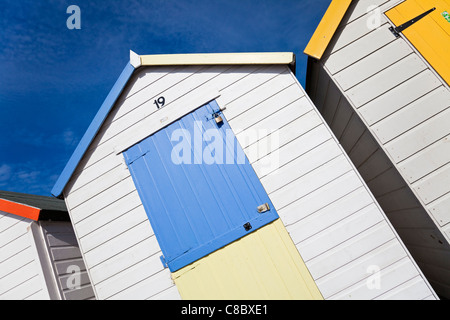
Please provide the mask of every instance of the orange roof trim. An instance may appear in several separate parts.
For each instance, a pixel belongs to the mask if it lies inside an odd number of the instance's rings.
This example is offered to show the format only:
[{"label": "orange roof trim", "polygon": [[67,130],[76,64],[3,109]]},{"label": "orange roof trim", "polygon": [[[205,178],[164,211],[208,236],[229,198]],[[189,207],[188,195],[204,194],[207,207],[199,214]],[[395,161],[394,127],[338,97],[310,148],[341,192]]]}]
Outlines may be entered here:
[{"label": "orange roof trim", "polygon": [[38,221],[41,209],[17,203],[2,199],[0,199],[0,211],[1,211],[30,219],[36,221]]},{"label": "orange roof trim", "polygon": [[350,5],[353,0],[333,0],[327,10],[316,30],[309,42],[304,52],[307,55],[320,60],[331,40]]}]

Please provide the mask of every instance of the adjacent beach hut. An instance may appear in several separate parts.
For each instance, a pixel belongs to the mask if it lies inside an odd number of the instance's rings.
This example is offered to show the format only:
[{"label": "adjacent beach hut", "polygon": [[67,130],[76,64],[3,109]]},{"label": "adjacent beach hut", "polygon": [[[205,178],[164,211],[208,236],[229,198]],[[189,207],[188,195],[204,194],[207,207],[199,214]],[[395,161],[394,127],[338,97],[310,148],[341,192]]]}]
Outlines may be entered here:
[{"label": "adjacent beach hut", "polygon": [[449,84],[450,78],[450,0],[396,1],[377,0],[337,1],[332,2],[304,52],[309,56],[306,90],[361,174],[413,256],[438,293],[448,298],[450,294],[450,96]]},{"label": "adjacent beach hut", "polygon": [[130,60],[92,122],[52,190],[53,195],[65,199],[97,299],[437,299],[436,295],[413,260],[362,179],[295,77],[295,56],[291,53],[250,53],[159,55],[139,56],[131,51]]},{"label": "adjacent beach hut", "polygon": [[49,197],[0,191],[0,300],[44,300],[48,299],[57,300],[83,300],[95,298],[85,268],[64,201]]}]

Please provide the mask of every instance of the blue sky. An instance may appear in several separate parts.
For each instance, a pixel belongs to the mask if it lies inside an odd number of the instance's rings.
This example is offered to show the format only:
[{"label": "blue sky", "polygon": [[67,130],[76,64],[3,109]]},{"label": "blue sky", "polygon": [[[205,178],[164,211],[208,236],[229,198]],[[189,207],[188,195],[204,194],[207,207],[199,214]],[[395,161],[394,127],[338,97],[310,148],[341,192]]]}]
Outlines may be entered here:
[{"label": "blue sky", "polygon": [[[3,0],[0,17],[0,190],[29,193],[49,196],[55,182],[102,103],[127,62],[130,49],[140,54],[201,53],[228,52],[295,52],[297,59],[297,77],[304,86],[306,70],[306,56],[302,53],[331,0],[129,0],[125,1],[75,0],[68,1],[56,0]],[[79,6],[81,11],[81,30],[69,30],[65,24],[70,15],[65,12],[73,4]]]}]

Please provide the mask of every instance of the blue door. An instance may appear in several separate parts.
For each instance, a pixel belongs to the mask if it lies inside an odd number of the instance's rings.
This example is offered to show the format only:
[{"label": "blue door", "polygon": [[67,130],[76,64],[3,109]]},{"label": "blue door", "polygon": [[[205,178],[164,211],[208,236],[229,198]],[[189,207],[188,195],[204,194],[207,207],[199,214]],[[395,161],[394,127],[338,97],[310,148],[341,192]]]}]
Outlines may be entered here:
[{"label": "blue door", "polygon": [[242,150],[225,118],[221,114],[217,103],[213,101],[166,127],[124,152],[125,159],[151,224],[163,253],[165,262],[172,272],[177,270],[277,219],[278,215],[252,167]]}]

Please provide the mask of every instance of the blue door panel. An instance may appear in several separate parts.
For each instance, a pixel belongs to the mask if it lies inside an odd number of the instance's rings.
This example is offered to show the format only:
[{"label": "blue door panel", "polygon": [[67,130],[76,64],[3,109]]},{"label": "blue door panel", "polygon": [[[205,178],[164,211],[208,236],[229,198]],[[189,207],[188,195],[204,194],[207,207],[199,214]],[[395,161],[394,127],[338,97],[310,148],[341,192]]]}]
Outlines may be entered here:
[{"label": "blue door panel", "polygon": [[[224,116],[222,124],[217,124],[212,114],[220,109],[215,102],[211,102],[154,134],[126,151],[124,155],[139,194],[166,261],[171,271],[175,271],[204,256],[277,219],[278,215],[252,167],[245,156],[238,162],[239,154],[244,154]],[[182,139],[188,147],[183,149],[189,155],[187,163],[176,164],[172,159],[172,152]],[[208,164],[204,161],[203,154],[214,154],[223,154],[223,163],[219,161]],[[271,209],[263,213],[258,213],[257,206],[268,203]],[[226,148],[234,157],[232,163],[226,163]],[[182,138],[172,141],[173,132],[182,133]],[[243,226],[248,223],[252,226],[249,231]],[[215,144],[215,138],[222,144]],[[213,146],[224,145],[219,149]]]}]

